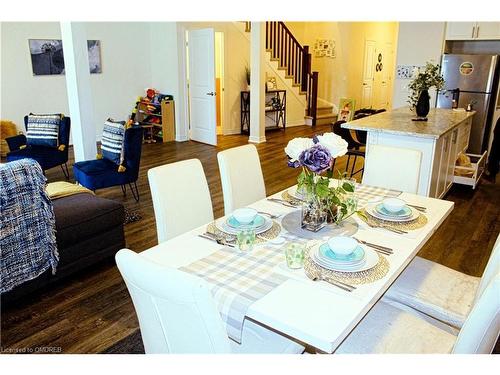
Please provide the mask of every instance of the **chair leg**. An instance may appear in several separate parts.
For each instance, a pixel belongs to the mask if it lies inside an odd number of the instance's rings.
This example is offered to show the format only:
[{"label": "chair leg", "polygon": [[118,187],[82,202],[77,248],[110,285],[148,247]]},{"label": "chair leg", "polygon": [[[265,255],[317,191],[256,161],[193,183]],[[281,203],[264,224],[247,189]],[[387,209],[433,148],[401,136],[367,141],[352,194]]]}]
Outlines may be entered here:
[{"label": "chair leg", "polygon": [[357,155],[354,155],[354,160],[351,168],[350,177],[354,176],[353,175],[356,164],[357,159]]},{"label": "chair leg", "polygon": [[121,185],[120,184],[123,195],[124,197],[126,194],[126,185]]},{"label": "chair leg", "polygon": [[132,183],[129,183],[130,191],[131,189],[134,198],[136,202],[139,202],[139,194],[138,189],[135,181],[132,186]]},{"label": "chair leg", "polygon": [[67,181],[68,179],[69,181],[69,170],[67,164],[68,163],[63,163],[65,164],[61,164],[60,166],[64,175]]},{"label": "chair leg", "polygon": [[345,175],[347,175],[349,168],[350,163],[351,155],[348,155],[348,157],[345,169]]}]

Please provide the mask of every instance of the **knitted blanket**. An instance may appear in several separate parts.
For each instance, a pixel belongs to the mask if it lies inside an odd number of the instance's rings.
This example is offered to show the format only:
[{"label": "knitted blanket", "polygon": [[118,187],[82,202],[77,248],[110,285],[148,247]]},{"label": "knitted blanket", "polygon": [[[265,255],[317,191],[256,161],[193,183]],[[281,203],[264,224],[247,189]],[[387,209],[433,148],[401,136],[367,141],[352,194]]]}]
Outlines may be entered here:
[{"label": "knitted blanket", "polygon": [[25,282],[35,278],[50,268],[55,273],[59,258],[57,250],[55,232],[55,219],[52,204],[45,190],[46,179],[38,163],[31,159],[24,159],[0,165],[0,293],[4,293]]}]

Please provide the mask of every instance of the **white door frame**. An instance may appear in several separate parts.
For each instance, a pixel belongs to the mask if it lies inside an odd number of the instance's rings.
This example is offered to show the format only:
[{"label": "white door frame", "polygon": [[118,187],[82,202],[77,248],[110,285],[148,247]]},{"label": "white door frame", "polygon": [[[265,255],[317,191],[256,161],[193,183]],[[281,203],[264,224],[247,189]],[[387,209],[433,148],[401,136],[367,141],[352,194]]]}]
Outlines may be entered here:
[{"label": "white door frame", "polygon": [[[218,32],[221,36],[221,44],[220,46],[221,50],[218,58],[221,60],[222,70],[222,74],[220,78],[220,95],[221,127],[222,135],[225,135],[224,130],[226,125],[225,122],[225,115],[226,111],[224,110],[225,106],[224,102],[225,96],[225,88],[224,84],[225,76],[225,34],[223,31],[218,31],[215,29],[216,36]],[[216,59],[217,61],[217,56]]]},{"label": "white door frame", "polygon": [[[182,127],[184,128],[184,132],[187,136],[186,140],[190,140],[189,135],[189,127],[190,123],[189,114],[189,92],[187,74],[187,40],[186,35],[187,31],[205,28],[208,26],[198,27],[186,27],[186,25],[180,25],[180,47],[179,62],[180,66],[179,73],[181,73],[179,77],[179,83],[183,90],[183,93],[178,100],[182,102],[183,106],[183,116],[186,121],[182,121]],[[227,73],[227,65],[225,64],[227,51],[225,30],[210,25],[207,27],[212,27],[215,32],[222,32],[223,34],[224,47],[223,56],[224,60],[223,67],[223,75],[221,84],[222,88],[225,88],[225,81]],[[222,103],[222,131],[223,135],[226,135],[229,122],[228,111],[226,107],[227,105],[223,94]]]}]

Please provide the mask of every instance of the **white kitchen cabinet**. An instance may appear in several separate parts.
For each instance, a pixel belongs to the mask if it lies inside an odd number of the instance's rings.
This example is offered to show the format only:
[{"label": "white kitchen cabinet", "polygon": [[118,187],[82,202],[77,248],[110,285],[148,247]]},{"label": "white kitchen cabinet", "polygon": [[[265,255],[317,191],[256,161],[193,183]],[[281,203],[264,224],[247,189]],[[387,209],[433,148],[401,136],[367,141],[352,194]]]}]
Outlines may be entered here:
[{"label": "white kitchen cabinet", "polygon": [[472,118],[468,118],[453,129],[442,135],[436,142],[436,154],[434,159],[433,172],[434,175],[431,184],[435,184],[433,188],[431,185],[431,192],[433,192],[435,197],[442,198],[451,187],[454,182],[458,182],[455,178],[455,165],[458,158],[459,154],[467,149],[470,133]]},{"label": "white kitchen cabinet", "polygon": [[470,118],[469,120],[464,122],[458,128],[458,132],[457,137],[458,135],[457,144],[457,157],[460,152],[465,152],[468,147],[470,134],[471,130],[472,121]]},{"label": "white kitchen cabinet", "polygon": [[438,108],[431,109],[428,115],[428,121],[424,123],[413,121],[415,115],[407,107],[403,107],[342,124],[342,127],[349,129],[367,131],[367,143],[365,159],[368,163],[371,156],[372,145],[381,145],[420,151],[422,156],[420,167],[417,194],[441,199],[451,187],[454,182],[461,182],[454,179],[455,163],[460,152],[464,152],[468,146],[471,124],[475,112],[455,111],[450,109]]},{"label": "white kitchen cabinet", "polygon": [[449,132],[440,137],[437,141],[437,150],[440,157],[439,159],[435,159],[435,163],[434,168],[437,168],[438,172],[436,192],[437,197],[442,197],[448,189],[448,171],[450,162],[451,146],[451,132]]},{"label": "white kitchen cabinet", "polygon": [[459,153],[458,148],[458,136],[459,128],[463,126],[461,125],[451,131],[450,148],[450,154],[448,162],[448,167],[446,181],[446,192],[450,189],[454,181],[454,177],[455,165]]},{"label": "white kitchen cabinet", "polygon": [[476,26],[477,27],[476,36],[477,39],[491,40],[492,39],[500,39],[500,22],[478,22]]},{"label": "white kitchen cabinet", "polygon": [[448,22],[446,29],[446,40],[456,40],[473,39],[475,35],[476,22]]},{"label": "white kitchen cabinet", "polygon": [[491,40],[500,39],[500,22],[447,22],[446,33],[446,40]]}]

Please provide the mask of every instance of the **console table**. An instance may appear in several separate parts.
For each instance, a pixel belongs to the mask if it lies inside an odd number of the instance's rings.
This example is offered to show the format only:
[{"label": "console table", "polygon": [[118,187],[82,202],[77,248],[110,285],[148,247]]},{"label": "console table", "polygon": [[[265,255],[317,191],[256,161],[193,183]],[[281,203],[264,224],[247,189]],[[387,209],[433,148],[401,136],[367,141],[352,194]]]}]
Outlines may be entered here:
[{"label": "console table", "polygon": [[[286,125],[286,90],[270,90],[266,92],[265,106],[266,120],[266,130],[285,129]],[[240,113],[241,131],[242,134],[249,134],[250,124],[250,91],[242,91],[240,97],[241,115]]]}]

